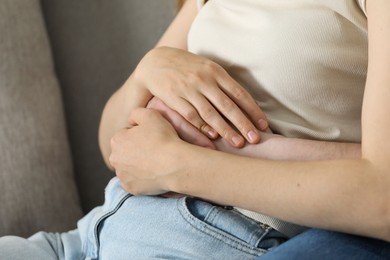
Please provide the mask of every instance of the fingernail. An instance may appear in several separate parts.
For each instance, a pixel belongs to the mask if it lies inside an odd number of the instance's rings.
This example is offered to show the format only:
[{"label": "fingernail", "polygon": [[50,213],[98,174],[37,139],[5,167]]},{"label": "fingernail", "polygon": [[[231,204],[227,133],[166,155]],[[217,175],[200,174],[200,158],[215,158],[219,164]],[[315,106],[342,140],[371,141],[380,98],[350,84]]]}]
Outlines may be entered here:
[{"label": "fingernail", "polygon": [[218,136],[217,130],[216,132],[213,128],[213,130],[208,131],[209,136],[212,138],[217,138]]},{"label": "fingernail", "polygon": [[243,140],[244,139],[240,136],[233,136],[232,139],[233,144],[237,146],[240,146],[242,144]]},{"label": "fingernail", "polygon": [[248,138],[250,142],[254,142],[258,140],[259,139],[259,135],[254,131],[252,130],[247,134],[248,136]]},{"label": "fingernail", "polygon": [[207,126],[203,126],[205,127],[201,128],[201,131],[205,134],[210,138],[214,139],[218,137],[218,133],[213,129],[209,126],[205,125]]},{"label": "fingernail", "polygon": [[207,133],[210,138],[214,138],[213,139],[218,137],[218,133],[213,129],[209,129],[207,132]]},{"label": "fingernail", "polygon": [[266,130],[268,128],[268,124],[266,120],[262,119],[261,118],[258,122],[258,126],[260,127],[260,130]]}]

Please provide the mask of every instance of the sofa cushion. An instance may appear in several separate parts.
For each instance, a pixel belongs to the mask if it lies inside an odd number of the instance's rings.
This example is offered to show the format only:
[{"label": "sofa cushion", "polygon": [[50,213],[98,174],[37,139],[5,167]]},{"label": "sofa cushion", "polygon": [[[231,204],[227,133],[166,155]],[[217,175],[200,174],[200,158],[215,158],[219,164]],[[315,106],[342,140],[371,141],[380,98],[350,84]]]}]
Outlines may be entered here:
[{"label": "sofa cushion", "polygon": [[54,72],[51,54],[40,8],[40,0],[1,0],[0,5],[0,164],[0,235],[13,234],[27,236],[39,230],[54,231],[63,231],[76,227],[76,221],[81,217],[81,210],[74,180],[70,151],[67,139],[60,89]]},{"label": "sofa cushion", "polygon": [[69,137],[72,150],[76,181],[79,188],[81,201],[85,212],[102,203],[104,196],[104,188],[114,175],[104,164],[98,145],[98,129],[101,113],[105,104],[114,91],[125,81],[140,59],[148,49],[153,47],[172,19],[175,12],[175,0],[155,1],[157,0],[42,0],[42,7],[53,52],[57,75],[60,81],[64,100]]}]

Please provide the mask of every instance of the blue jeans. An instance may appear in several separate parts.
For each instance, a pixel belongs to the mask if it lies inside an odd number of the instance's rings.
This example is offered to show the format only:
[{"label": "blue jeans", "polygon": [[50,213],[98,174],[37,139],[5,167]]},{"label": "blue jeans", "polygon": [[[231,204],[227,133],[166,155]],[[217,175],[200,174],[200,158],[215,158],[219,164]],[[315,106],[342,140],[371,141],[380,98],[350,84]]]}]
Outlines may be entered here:
[{"label": "blue jeans", "polygon": [[117,179],[113,179],[109,184],[106,190],[106,200],[104,206],[96,208],[92,211],[78,223],[78,230],[57,234],[40,232],[27,239],[9,236],[0,238],[0,259],[12,260],[23,259],[35,260],[58,259],[75,260],[88,258],[95,259],[211,259],[260,259],[265,260],[304,259],[330,259],[334,260],[351,259],[371,260],[390,259],[390,244],[383,241],[338,233],[313,229],[303,233],[284,243],[286,237],[274,230],[247,218],[234,210],[227,209],[188,197],[179,199],[166,199],[158,197],[134,197],[122,190]]},{"label": "blue jeans", "polygon": [[304,260],[343,260],[347,259],[360,260],[383,260],[390,259],[390,243],[379,240],[340,233],[315,229],[311,229],[291,239],[263,256],[258,258],[258,260],[291,260],[295,259]]},{"label": "blue jeans", "polygon": [[127,193],[121,188],[118,179],[114,178],[106,188],[106,197],[104,205],[93,210],[78,223],[78,230],[60,234],[39,233],[28,239],[13,237],[0,238],[0,255],[6,259],[83,259],[87,258],[94,259],[227,259],[255,259],[287,240],[285,236],[269,227],[252,220],[232,209],[222,207],[189,197],[177,199],[169,199],[158,197],[134,197]]}]

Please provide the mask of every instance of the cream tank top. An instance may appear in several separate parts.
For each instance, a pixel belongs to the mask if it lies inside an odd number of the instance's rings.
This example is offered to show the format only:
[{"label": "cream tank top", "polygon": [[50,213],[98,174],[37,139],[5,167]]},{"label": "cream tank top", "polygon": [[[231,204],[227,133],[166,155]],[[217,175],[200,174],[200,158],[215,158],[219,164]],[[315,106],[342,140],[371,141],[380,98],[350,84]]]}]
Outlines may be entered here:
[{"label": "cream tank top", "polygon": [[[317,140],[361,143],[361,114],[368,59],[367,20],[364,0],[209,0],[205,5],[203,0],[198,0],[200,11],[193,24],[188,37],[188,49],[192,52],[210,58],[225,68],[231,76],[249,91],[266,114],[270,122],[270,126],[273,131],[284,136]],[[291,237],[303,231],[305,228],[257,213],[241,209],[237,209],[247,216],[266,224]]]}]

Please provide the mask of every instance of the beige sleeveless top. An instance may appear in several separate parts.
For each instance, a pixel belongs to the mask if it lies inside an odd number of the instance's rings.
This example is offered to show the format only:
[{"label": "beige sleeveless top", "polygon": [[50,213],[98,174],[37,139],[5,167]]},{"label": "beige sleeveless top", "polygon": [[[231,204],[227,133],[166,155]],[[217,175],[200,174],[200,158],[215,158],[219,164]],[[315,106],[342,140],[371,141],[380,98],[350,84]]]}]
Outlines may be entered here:
[{"label": "beige sleeveless top", "polygon": [[[361,142],[361,110],[368,62],[367,23],[364,0],[210,0],[205,4],[199,0],[200,11],[191,28],[188,40],[189,51],[209,58],[221,65],[243,86],[247,88],[267,115],[272,130],[285,136],[318,140],[357,142]],[[239,209],[244,214],[271,226],[292,237],[304,229],[260,214]]]}]

